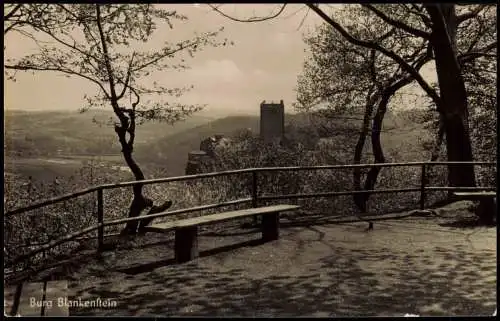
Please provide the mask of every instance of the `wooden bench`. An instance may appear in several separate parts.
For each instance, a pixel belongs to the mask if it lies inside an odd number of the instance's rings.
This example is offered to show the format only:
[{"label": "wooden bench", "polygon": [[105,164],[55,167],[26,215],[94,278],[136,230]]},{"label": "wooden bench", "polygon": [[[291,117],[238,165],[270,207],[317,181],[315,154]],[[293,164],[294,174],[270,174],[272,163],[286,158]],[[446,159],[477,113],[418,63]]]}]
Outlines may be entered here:
[{"label": "wooden bench", "polygon": [[[496,217],[496,210],[497,212],[496,203],[496,192],[490,191],[485,191],[481,192],[453,192],[454,196],[463,200],[479,201],[479,204],[476,210],[476,214],[479,218],[487,221],[491,221],[492,217]],[[491,213],[495,213],[495,215],[491,215]]]},{"label": "wooden bench", "polygon": [[67,281],[45,281],[47,282],[27,283],[23,283],[17,286],[4,288],[4,314],[13,316],[18,315],[23,317],[28,316],[69,316],[69,311],[68,307],[65,303],[68,297],[68,285]]},{"label": "wooden bench", "polygon": [[143,232],[158,232],[163,233],[175,230],[175,258],[176,262],[181,263],[186,262],[198,257],[198,227],[204,225],[231,220],[238,218],[262,216],[262,237],[263,241],[270,241],[279,239],[279,215],[281,212],[299,209],[301,206],[291,205],[274,205],[270,206],[247,209],[209,215],[170,222],[151,225],[142,229]]}]

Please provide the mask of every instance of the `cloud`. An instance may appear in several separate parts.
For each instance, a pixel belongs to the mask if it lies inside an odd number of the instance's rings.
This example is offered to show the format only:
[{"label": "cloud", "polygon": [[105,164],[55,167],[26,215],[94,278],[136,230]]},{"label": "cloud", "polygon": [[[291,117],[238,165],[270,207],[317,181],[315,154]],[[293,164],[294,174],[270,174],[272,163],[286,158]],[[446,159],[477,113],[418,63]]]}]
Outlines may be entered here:
[{"label": "cloud", "polygon": [[287,47],[293,46],[297,41],[297,39],[300,40],[297,36],[288,32],[287,33],[283,32],[278,32],[273,34],[272,35],[271,39],[273,45],[279,48],[284,49]]},{"label": "cloud", "polygon": [[[158,29],[150,42],[142,44],[140,50],[153,51],[159,48],[167,38],[169,42],[191,39],[195,32],[214,30],[221,26],[226,27],[219,40],[226,37],[235,42],[234,46],[213,48],[209,46],[196,54],[194,58],[187,58],[186,62],[191,68],[178,72],[168,69],[153,73],[141,79],[139,83],[149,86],[155,81],[164,86],[173,88],[194,85],[194,89],[181,98],[198,103],[208,103],[215,108],[257,110],[262,99],[273,100],[285,99],[285,103],[291,102],[295,97],[296,74],[302,70],[304,44],[302,40],[302,33],[307,25],[316,25],[321,19],[309,14],[302,29],[296,30],[303,18],[305,11],[285,19],[278,19],[256,24],[243,24],[234,22],[214,12],[205,4],[162,4],[163,9],[176,11],[189,17],[189,20],[174,23],[175,29],[171,31],[166,23],[158,25]],[[97,86],[84,80],[80,81],[67,79],[50,73],[37,73],[35,78],[30,73],[23,76],[19,72],[19,83],[13,83],[8,81],[4,84],[5,102],[8,106],[35,109],[76,109],[84,104],[82,97],[84,93],[93,94]],[[279,9],[280,4],[225,4],[222,9],[228,14],[243,18],[258,15],[266,15]],[[14,38],[8,38],[6,56],[24,55],[33,46],[31,39],[22,42]],[[301,8],[302,4],[290,4],[287,9],[291,13]],[[183,55],[172,60],[173,65]],[[175,97],[161,97],[169,100]]]},{"label": "cloud", "polygon": [[240,80],[244,77],[243,73],[238,67],[234,61],[225,59],[227,60],[210,60],[206,61],[203,65],[199,66],[192,67],[188,72],[190,78],[195,79],[198,84],[200,81],[205,82],[217,83],[218,82],[226,82],[228,83]]},{"label": "cloud", "polygon": [[268,72],[265,71],[261,69],[255,69],[252,73],[253,76],[258,77],[268,76]]}]

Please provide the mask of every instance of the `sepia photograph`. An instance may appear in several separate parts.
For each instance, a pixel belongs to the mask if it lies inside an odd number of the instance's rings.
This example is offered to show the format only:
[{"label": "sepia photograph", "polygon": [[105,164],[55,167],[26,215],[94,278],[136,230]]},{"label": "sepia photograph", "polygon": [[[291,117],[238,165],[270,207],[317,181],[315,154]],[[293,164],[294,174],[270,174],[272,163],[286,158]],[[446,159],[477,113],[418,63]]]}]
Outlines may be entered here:
[{"label": "sepia photograph", "polygon": [[454,317],[497,316],[497,3],[194,3],[145,3],[4,3],[4,215],[4,316],[252,317]]}]

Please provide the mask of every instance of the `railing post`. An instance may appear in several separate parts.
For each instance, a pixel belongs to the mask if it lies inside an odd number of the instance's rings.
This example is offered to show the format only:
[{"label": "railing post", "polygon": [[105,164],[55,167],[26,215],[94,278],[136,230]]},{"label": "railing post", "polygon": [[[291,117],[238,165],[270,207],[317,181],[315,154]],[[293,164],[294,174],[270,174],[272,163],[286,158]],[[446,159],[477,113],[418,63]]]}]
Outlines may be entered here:
[{"label": "railing post", "polygon": [[[258,174],[257,176],[258,172],[255,170],[253,171],[252,172],[252,207],[254,208],[258,207]],[[255,215],[253,220],[255,225],[259,224],[258,223],[258,217],[256,216]]]},{"label": "railing post", "polygon": [[101,188],[97,190],[97,217],[99,226],[98,229],[98,251],[100,254],[103,250],[104,246],[104,224],[103,226],[104,220],[103,216],[104,212],[104,211],[103,188],[102,190]]},{"label": "railing post", "polygon": [[421,167],[421,186],[420,205],[420,209],[423,210],[424,210],[425,206],[426,195],[425,191],[426,179],[426,164],[423,164]]},{"label": "railing post", "polygon": [[252,207],[258,207],[258,198],[257,193],[258,183],[257,179],[258,179],[257,175],[257,171],[252,171]]}]

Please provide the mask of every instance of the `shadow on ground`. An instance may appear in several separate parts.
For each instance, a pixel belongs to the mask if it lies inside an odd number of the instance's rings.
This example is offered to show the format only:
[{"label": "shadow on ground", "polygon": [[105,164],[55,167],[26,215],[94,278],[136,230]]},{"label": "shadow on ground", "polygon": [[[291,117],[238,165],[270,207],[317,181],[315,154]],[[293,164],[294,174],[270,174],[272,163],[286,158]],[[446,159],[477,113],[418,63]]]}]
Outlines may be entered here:
[{"label": "shadow on ground", "polygon": [[337,227],[290,228],[283,232],[282,240],[256,246],[259,240],[245,240],[241,249],[237,243],[220,250],[206,250],[200,259],[181,265],[173,265],[171,247],[164,245],[151,261],[138,264],[109,263],[94,273],[87,273],[88,281],[78,279],[73,281],[74,298],[90,299],[98,297],[117,300],[118,306],[114,309],[79,308],[71,310],[71,315],[160,316],[239,316],[243,317],[302,316],[401,316],[407,313],[426,315],[491,315],[496,305],[496,249],[474,248],[463,244],[447,243],[443,245],[431,239],[425,242],[425,236],[404,234],[390,235],[382,226],[377,232],[360,234],[361,226],[342,227],[343,232]]},{"label": "shadow on ground", "polygon": [[474,217],[472,218],[463,218],[455,220],[448,222],[441,223],[438,225],[445,227],[460,228],[467,229],[471,229],[485,227],[494,227],[498,224],[495,222],[485,222],[480,220],[480,219]]}]

